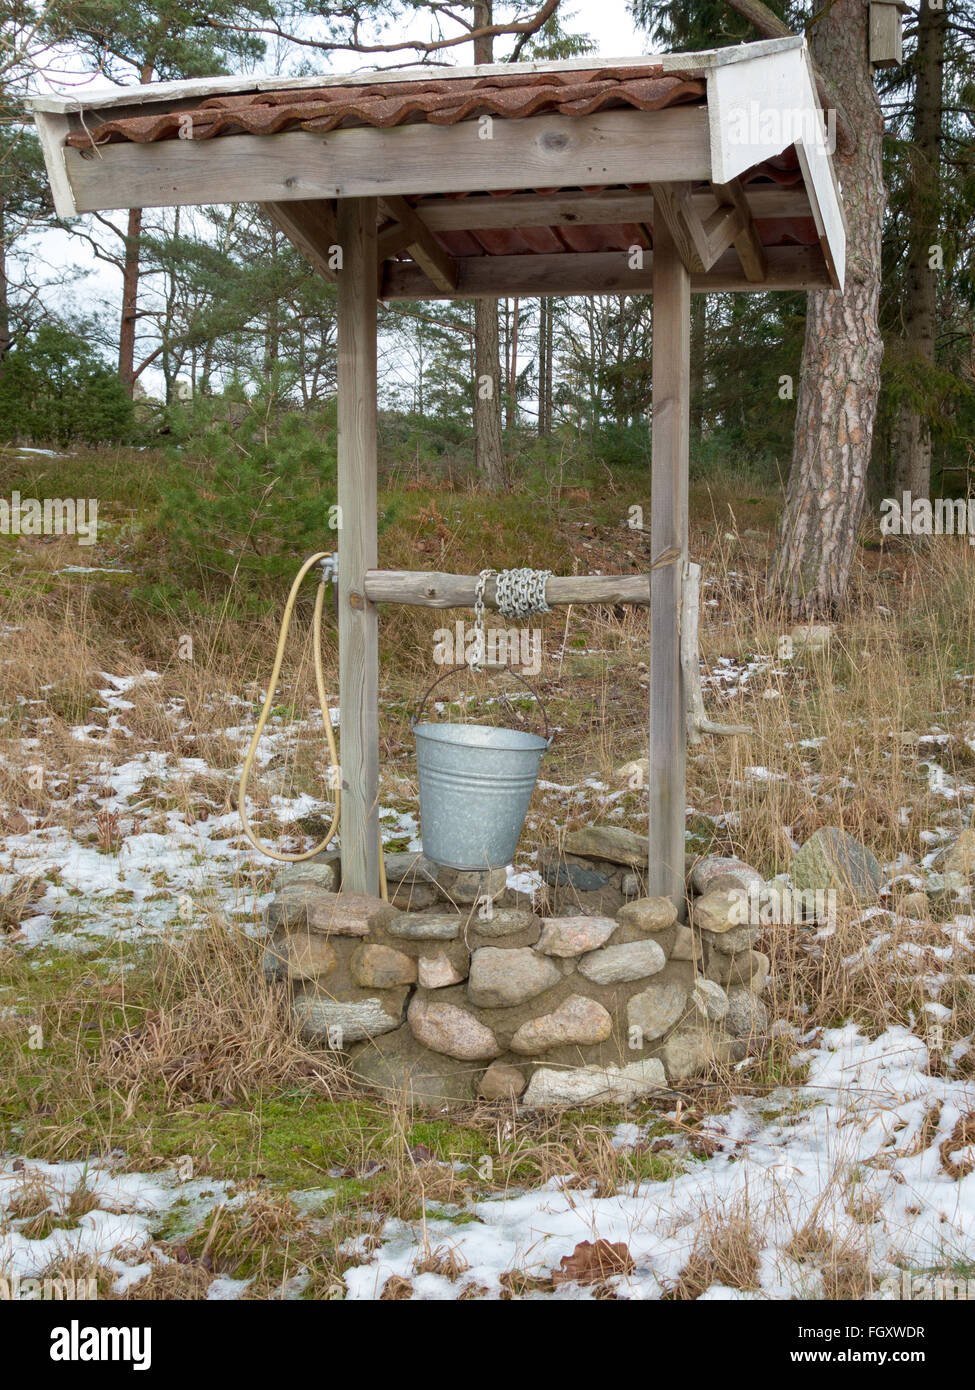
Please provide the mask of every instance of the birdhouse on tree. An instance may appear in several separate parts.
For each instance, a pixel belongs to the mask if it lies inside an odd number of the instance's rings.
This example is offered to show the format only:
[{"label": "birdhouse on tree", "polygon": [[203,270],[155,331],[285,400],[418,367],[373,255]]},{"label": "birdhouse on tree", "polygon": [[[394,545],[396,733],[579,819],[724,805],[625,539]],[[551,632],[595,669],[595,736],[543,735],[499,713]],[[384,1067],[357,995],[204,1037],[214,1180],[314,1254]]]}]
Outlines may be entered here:
[{"label": "birdhouse on tree", "polygon": [[869,0],[869,60],[873,70],[902,65],[903,59],[902,14],[909,12],[910,6],[902,0]]}]

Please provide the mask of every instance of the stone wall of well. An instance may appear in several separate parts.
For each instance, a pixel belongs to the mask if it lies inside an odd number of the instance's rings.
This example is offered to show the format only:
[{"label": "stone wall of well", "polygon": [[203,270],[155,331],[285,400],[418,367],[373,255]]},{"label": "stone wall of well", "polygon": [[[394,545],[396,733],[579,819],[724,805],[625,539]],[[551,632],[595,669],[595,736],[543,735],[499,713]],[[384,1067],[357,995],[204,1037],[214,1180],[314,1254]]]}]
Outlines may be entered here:
[{"label": "stone wall of well", "polygon": [[769,1018],[760,997],[768,975],[768,958],[753,949],[758,929],[740,923],[740,896],[760,876],[739,861],[714,858],[699,861],[691,870],[692,910],[686,924],[669,900],[644,896],[645,839],[615,828],[591,827],[569,836],[559,851],[538,856],[545,887],[533,897],[507,888],[505,871],[463,872],[442,868],[418,854],[389,854],[386,865],[390,901],[338,891],[341,870],[338,853],[284,871],[269,910],[265,973],[289,990],[295,1018],[308,1042],[337,1050],[361,1081],[425,1102],[513,1099],[535,1106],[633,1099],[745,1056],[749,1035],[766,1030]]}]

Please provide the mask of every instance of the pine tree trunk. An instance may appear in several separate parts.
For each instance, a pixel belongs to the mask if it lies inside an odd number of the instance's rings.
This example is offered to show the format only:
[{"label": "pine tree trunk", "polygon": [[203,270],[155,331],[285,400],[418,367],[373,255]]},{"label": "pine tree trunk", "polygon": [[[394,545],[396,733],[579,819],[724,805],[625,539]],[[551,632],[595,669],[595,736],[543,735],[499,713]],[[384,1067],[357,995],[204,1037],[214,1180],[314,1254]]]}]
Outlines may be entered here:
[{"label": "pine tree trunk", "polygon": [[519,339],[519,324],[520,300],[516,297],[512,301],[509,339],[510,337],[510,355],[507,390],[507,416],[509,428],[518,425],[517,380],[517,363]]},{"label": "pine tree trunk", "polygon": [[546,309],[547,302],[543,297],[539,302],[539,323],[537,348],[538,364],[538,385],[537,389],[538,403],[537,427],[539,436],[543,436],[547,433],[546,424],[546,402],[545,398],[547,349],[546,344],[547,314]]},{"label": "pine tree trunk", "polygon": [[[501,490],[505,482],[505,475],[501,423],[501,398],[500,351],[497,301],[478,299],[475,303],[474,348],[475,366],[474,425],[475,467],[482,484],[491,491]],[[491,312],[480,312],[486,308]]]},{"label": "pine tree trunk", "polygon": [[6,261],[7,254],[6,235],[6,221],[4,205],[0,201],[0,367],[12,349],[10,322],[9,291]]},{"label": "pine tree trunk", "polygon": [[[501,424],[502,396],[502,382],[497,299],[476,299],[474,309],[475,330],[474,454],[476,471],[483,485],[493,492],[504,487],[505,475]],[[476,29],[492,24],[492,0],[475,0],[473,7],[473,21]],[[490,63],[493,59],[493,38],[481,38],[474,41],[474,64]]]},{"label": "pine tree trunk", "polygon": [[[915,363],[922,373],[935,364],[935,330],[937,307],[937,273],[928,266],[929,247],[938,240],[940,205],[944,49],[946,29],[946,9],[934,9],[924,0],[918,20],[917,74],[914,98],[912,167],[909,203],[911,228],[909,259],[904,307],[904,359],[908,369]],[[893,435],[895,495],[909,490],[915,496],[929,497],[931,484],[931,421],[909,400],[901,402]]]},{"label": "pine tree trunk", "polygon": [[135,348],[140,261],[140,242],[142,226],[142,209],[130,209],[128,215],[123,270],[122,303],[119,344],[118,374],[129,395],[133,395],[135,379]]},{"label": "pine tree trunk", "polygon": [[699,444],[703,437],[703,423],[704,367],[706,347],[705,339],[707,300],[704,294],[692,295],[691,307],[690,410],[690,438],[692,446]]},{"label": "pine tree trunk", "polygon": [[883,118],[868,64],[868,6],[861,0],[836,0],[812,29],[811,48],[819,70],[831,81],[859,139],[851,155],[835,155],[838,176],[845,191],[848,234],[845,292],[819,291],[808,294],[805,338],[797,400],[793,458],[773,569],[773,586],[794,616],[809,617],[834,613],[844,602],[859,521],[864,504],[883,349],[878,322],[882,222],[886,198],[881,161]]}]

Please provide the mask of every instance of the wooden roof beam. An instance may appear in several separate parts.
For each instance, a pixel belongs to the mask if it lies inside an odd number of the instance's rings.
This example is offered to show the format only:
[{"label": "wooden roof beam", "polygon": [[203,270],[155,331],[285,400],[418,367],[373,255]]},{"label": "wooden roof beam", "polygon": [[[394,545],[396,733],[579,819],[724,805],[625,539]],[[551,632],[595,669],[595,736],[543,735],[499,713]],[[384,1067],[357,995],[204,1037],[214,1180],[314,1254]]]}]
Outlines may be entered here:
[{"label": "wooden roof beam", "polygon": [[[456,258],[458,281],[454,293],[440,291],[419,267],[411,262],[386,262],[383,271],[380,297],[385,300],[414,300],[448,298],[484,298],[646,293],[652,290],[652,252],[644,252],[642,268],[631,268],[626,252],[534,254]],[[822,289],[833,284],[819,245],[809,247],[786,246],[767,249],[767,280],[757,281],[743,272],[736,250],[725,251],[709,272],[691,274],[692,292],[709,292]]]},{"label": "wooden roof beam", "polygon": [[479,140],[477,122],[463,121],[450,127],[418,123],[389,128],[354,127],[325,134],[301,130],[263,136],[233,135],[204,141],[168,140],[146,144],[111,143],[92,150],[61,146],[58,152],[70,190],[71,213],[134,207],[208,205],[239,201],[282,202],[353,197],[451,193],[615,185],[677,179],[705,180],[713,176],[706,107],[686,104],[651,113],[615,108],[586,116],[540,115],[520,120],[495,120],[491,139]]},{"label": "wooden roof beam", "polygon": [[[600,192],[570,191],[560,194],[523,193],[504,196],[474,195],[463,198],[422,198],[413,206],[431,231],[469,231],[534,227],[614,225],[645,222],[652,217],[652,196],[644,191],[610,189]],[[746,192],[753,217],[812,217],[808,196],[802,184],[792,188],[750,185]],[[715,198],[712,192],[705,190],[690,193],[691,205],[700,217],[707,218],[715,210]]]},{"label": "wooden roof beam", "polygon": [[700,224],[701,235],[707,248],[708,258],[705,263],[705,268],[709,269],[743,232],[748,215],[736,206],[719,206],[712,215]]},{"label": "wooden roof beam", "polygon": [[455,260],[440,244],[421,218],[403,196],[381,198],[380,208],[399,225],[380,238],[378,257],[380,264],[396,251],[387,249],[395,244],[397,250],[405,248],[437,288],[448,294],[453,292],[457,285],[457,270]]}]

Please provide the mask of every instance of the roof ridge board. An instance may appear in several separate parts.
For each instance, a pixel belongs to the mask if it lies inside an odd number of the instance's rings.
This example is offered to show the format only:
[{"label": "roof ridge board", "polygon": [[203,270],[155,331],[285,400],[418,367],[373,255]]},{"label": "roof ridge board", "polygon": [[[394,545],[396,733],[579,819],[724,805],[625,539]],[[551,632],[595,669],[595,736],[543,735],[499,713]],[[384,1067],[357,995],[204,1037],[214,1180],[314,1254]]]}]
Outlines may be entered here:
[{"label": "roof ridge board", "polygon": [[264,91],[300,90],[306,88],[433,80],[449,81],[523,73],[527,75],[607,69],[635,68],[660,65],[667,75],[677,72],[699,76],[711,68],[805,45],[805,38],[797,35],[693,53],[628,55],[615,58],[593,53],[575,59],[537,60],[514,64],[504,63],[452,68],[422,65],[401,69],[376,69],[351,73],[324,73],[298,77],[264,76],[259,77],[217,76],[129,86],[64,97],[55,95],[37,95],[25,99],[32,110],[56,114],[68,114],[117,106],[153,104],[220,93],[237,94]]}]

